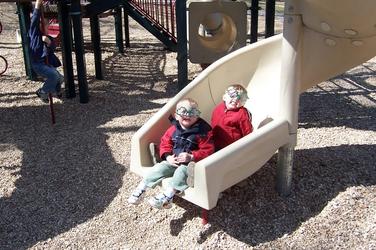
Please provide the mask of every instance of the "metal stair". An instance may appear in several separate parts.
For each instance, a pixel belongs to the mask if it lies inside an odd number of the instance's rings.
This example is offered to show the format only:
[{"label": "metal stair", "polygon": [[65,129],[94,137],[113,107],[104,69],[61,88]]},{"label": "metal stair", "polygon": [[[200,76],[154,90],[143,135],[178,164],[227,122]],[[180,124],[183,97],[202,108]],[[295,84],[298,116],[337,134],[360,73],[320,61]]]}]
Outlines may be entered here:
[{"label": "metal stair", "polygon": [[[145,1],[109,0],[104,1],[102,0],[93,0],[83,5],[84,7],[84,12],[86,16],[94,16],[116,7],[124,7],[126,13],[158,39],[171,51],[177,51],[177,41],[175,29],[174,10],[172,3],[166,0],[162,3],[158,1]],[[153,4],[153,9],[158,10],[155,6],[160,4],[164,4],[163,6],[166,11],[165,13],[151,11],[150,4]],[[159,17],[163,14],[162,22],[160,22]]]}]

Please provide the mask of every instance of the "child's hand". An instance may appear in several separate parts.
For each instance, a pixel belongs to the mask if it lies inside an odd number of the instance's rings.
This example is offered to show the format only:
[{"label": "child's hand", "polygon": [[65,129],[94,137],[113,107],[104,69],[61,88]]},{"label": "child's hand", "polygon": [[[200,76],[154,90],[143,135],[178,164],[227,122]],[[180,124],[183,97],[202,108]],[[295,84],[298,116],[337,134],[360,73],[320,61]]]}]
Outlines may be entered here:
[{"label": "child's hand", "polygon": [[39,9],[43,2],[43,0],[36,0],[35,7],[35,8]]},{"label": "child's hand", "polygon": [[189,162],[193,159],[193,155],[185,152],[181,153],[180,153],[177,158],[177,161],[180,163],[185,163]]},{"label": "child's hand", "polygon": [[178,167],[178,163],[179,163],[176,156],[174,155],[169,155],[166,157],[166,161],[172,165]]},{"label": "child's hand", "polygon": [[46,36],[42,36],[42,41],[48,45],[46,46],[50,46],[51,42],[50,38]]}]

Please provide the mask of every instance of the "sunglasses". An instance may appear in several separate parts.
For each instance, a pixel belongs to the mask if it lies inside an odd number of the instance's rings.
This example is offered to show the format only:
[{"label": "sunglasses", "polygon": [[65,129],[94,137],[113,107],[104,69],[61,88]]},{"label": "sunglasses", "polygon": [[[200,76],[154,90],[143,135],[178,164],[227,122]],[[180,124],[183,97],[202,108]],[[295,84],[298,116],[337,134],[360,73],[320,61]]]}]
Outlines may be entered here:
[{"label": "sunglasses", "polygon": [[201,113],[197,108],[194,108],[188,109],[184,107],[180,107],[176,110],[176,114],[180,116],[191,117],[199,117]]},{"label": "sunglasses", "polygon": [[235,89],[228,89],[230,90],[226,90],[226,94],[232,99],[240,100],[242,97],[242,93],[239,93],[241,92]]}]

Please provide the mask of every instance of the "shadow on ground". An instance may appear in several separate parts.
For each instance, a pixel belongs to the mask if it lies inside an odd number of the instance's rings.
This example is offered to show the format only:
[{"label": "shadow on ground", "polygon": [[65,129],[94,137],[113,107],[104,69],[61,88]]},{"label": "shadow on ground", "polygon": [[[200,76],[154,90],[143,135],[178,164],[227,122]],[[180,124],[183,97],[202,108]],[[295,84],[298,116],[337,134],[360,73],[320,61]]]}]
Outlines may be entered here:
[{"label": "shadow on ground", "polygon": [[[104,62],[106,81],[93,81],[89,82],[90,100],[89,104],[78,104],[78,98],[55,105],[56,125],[51,126],[48,106],[26,106],[12,105],[8,108],[0,108],[1,123],[0,130],[0,152],[20,152],[20,160],[18,164],[14,162],[0,166],[3,171],[9,171],[18,178],[14,184],[15,190],[8,196],[0,198],[0,249],[25,249],[39,242],[53,237],[71,229],[105,210],[117,194],[122,184],[122,178],[127,170],[126,166],[115,162],[107,142],[110,133],[123,134],[136,131],[139,127],[135,121],[117,126],[104,126],[113,119],[127,116],[130,122],[138,114],[162,107],[152,99],[171,97],[176,89],[171,77],[165,76],[163,72],[167,53],[159,44],[145,44],[146,48],[129,49],[124,55],[115,54]],[[33,90],[29,92],[0,94],[0,102],[9,105],[13,103],[21,103],[35,97]]]},{"label": "shadow on ground", "polygon": [[303,93],[300,98],[299,125],[302,128],[317,127],[315,128],[326,127],[343,126],[363,130],[369,130],[376,131],[376,125],[375,121],[376,113],[376,102],[374,97],[376,94],[376,86],[371,83],[376,73],[368,63],[364,63],[360,68],[360,72],[346,73],[337,78],[332,79],[324,86],[320,84],[317,88],[311,91]]},{"label": "shadow on ground", "polygon": [[[273,158],[269,164],[247,180],[243,187],[235,186],[225,192],[217,207],[209,212],[209,221],[212,226],[202,238],[202,242],[216,231],[224,231],[233,237],[250,245],[254,246],[258,244],[272,241],[294,231],[304,222],[320,213],[327,203],[348,187],[376,185],[376,180],[371,176],[376,176],[376,171],[372,163],[375,159],[370,153],[376,150],[376,145],[365,145],[349,146],[345,145],[336,147],[296,151],[295,171],[293,177],[292,194],[286,198],[280,197],[275,190],[275,168],[276,163]],[[226,206],[233,202],[238,206]],[[357,161],[360,156],[363,161]],[[197,211],[192,214],[198,216]],[[347,159],[342,159],[345,154]],[[227,207],[231,207],[230,211]]]},{"label": "shadow on ground", "polygon": [[[279,196],[275,189],[276,157],[272,158],[267,165],[262,168],[239,186],[234,186],[224,192],[216,207],[208,212],[208,216],[211,227],[204,232],[197,242],[202,243],[215,232],[223,231],[235,238],[252,246],[271,241],[293,232],[304,222],[320,213],[327,203],[348,187],[357,186],[367,186],[376,185],[376,170],[374,166],[374,155],[370,152],[375,152],[376,145],[343,145],[343,146],[295,151],[295,171],[293,175],[292,192],[290,196],[285,198]],[[200,208],[181,199],[177,199],[175,203],[179,206],[185,207],[186,211],[181,218],[170,220],[170,235],[178,236],[186,222],[201,215]]]}]

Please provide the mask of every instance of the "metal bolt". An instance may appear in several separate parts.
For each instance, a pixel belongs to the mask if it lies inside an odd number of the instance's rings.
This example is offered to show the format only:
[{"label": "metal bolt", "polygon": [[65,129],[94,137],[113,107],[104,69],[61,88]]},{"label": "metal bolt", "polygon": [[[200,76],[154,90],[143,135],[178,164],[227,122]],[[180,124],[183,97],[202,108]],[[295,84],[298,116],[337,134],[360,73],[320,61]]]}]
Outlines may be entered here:
[{"label": "metal bolt", "polygon": [[354,36],[358,34],[359,33],[355,30],[351,29],[345,29],[344,31],[347,35],[351,35]]},{"label": "metal bolt", "polygon": [[332,29],[331,28],[329,24],[325,22],[321,22],[321,26],[320,24],[322,30],[328,32]]},{"label": "metal bolt", "polygon": [[365,43],[364,42],[360,40],[355,40],[351,42],[353,44],[351,45],[357,46],[355,47],[361,46]]},{"label": "metal bolt", "polygon": [[332,47],[336,45],[336,41],[332,39],[328,38],[327,39],[326,37],[325,42],[328,46]]}]

